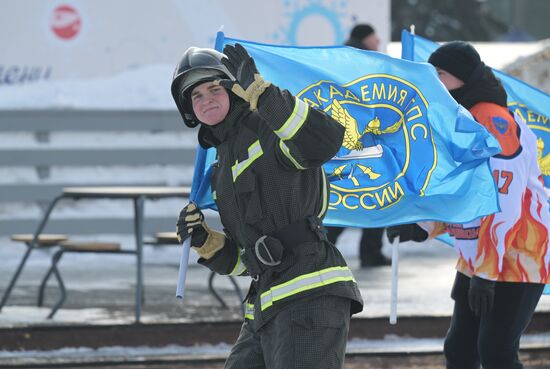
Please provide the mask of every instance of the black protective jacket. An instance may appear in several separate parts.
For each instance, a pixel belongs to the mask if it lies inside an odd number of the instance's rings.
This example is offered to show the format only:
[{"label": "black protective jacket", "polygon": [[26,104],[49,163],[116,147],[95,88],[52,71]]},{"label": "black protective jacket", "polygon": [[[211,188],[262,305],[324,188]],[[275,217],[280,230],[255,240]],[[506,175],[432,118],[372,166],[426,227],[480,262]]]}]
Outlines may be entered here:
[{"label": "black protective jacket", "polygon": [[362,299],[353,276],[340,252],[318,233],[308,229],[307,224],[324,217],[328,206],[329,184],[321,164],[332,158],[341,146],[344,127],[324,113],[309,107],[289,93],[272,85],[261,95],[257,112],[251,112],[248,105],[233,95],[229,114],[223,122],[214,127],[202,126],[198,139],[203,147],[216,146],[218,160],[213,164],[212,189],[226,235],[225,246],[209,260],[199,259],[200,263],[221,274],[245,275],[249,272],[241,253],[247,247],[250,252],[261,235],[273,235],[285,245],[281,265],[267,267],[252,283],[247,299],[247,317],[257,330],[283,308],[297,299],[310,298],[328,294],[352,299],[352,313],[362,311]]}]

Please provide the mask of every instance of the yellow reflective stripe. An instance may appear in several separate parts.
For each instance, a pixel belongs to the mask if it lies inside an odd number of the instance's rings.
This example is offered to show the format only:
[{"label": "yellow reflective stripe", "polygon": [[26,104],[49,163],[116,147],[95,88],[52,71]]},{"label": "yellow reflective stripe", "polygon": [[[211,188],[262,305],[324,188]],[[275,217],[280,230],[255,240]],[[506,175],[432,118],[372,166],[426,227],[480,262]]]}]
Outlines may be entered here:
[{"label": "yellow reflective stripe", "polygon": [[245,319],[254,320],[254,310],[255,312],[254,305],[252,304],[246,303],[245,306],[245,312],[244,317]]},{"label": "yellow reflective stripe", "polygon": [[230,273],[230,275],[240,275],[245,272],[247,268],[246,267],[242,261],[241,258],[240,247],[239,250],[237,252],[238,258],[236,263],[234,267]]},{"label": "yellow reflective stripe", "polygon": [[263,151],[260,145],[259,139],[248,148],[248,158],[240,163],[237,160],[232,167],[232,174],[234,182],[241,173],[257,159],[262,155],[263,155]]},{"label": "yellow reflective stripe", "polygon": [[280,140],[279,143],[280,148],[284,155],[293,163],[296,168],[302,170],[306,169],[305,167],[301,166],[291,154],[289,149],[284,142],[285,141]]},{"label": "yellow reflective stripe", "polygon": [[327,185],[326,181],[327,181],[326,173],[325,172],[324,167],[321,167],[322,183],[322,207],[320,212],[318,216],[321,220],[326,211],[328,207],[328,200]]},{"label": "yellow reflective stripe", "polygon": [[216,200],[217,198],[217,193],[218,192],[214,191],[212,193],[213,200]]},{"label": "yellow reflective stripe", "polygon": [[304,123],[307,117],[309,109],[307,104],[298,98],[295,98],[295,105],[293,111],[287,120],[282,127],[274,132],[283,140],[287,140],[292,138]]},{"label": "yellow reflective stripe", "polygon": [[316,272],[308,273],[276,286],[274,286],[267,291],[261,294],[261,310],[263,311],[271,306],[274,302],[299,293],[305,291],[324,286],[338,282],[351,281],[355,281],[355,280],[351,271],[348,267],[331,267]]}]

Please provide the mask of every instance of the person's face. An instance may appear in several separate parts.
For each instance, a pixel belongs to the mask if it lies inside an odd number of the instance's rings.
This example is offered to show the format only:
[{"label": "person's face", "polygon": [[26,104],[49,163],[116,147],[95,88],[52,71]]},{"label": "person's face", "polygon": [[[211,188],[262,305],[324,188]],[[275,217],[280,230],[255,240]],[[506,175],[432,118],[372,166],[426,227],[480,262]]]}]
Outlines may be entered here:
[{"label": "person's face", "polygon": [[438,76],[440,80],[443,84],[449,91],[460,88],[464,85],[464,82],[448,72],[440,68],[436,68],[438,75]]},{"label": "person's face", "polygon": [[362,43],[367,50],[376,51],[378,51],[380,40],[376,34],[377,33],[373,33],[368,36],[364,38],[363,37]]},{"label": "person's face", "polygon": [[208,126],[215,126],[224,120],[228,113],[230,106],[229,95],[224,87],[216,85],[212,82],[204,82],[193,89],[191,93],[192,108],[198,120]]}]

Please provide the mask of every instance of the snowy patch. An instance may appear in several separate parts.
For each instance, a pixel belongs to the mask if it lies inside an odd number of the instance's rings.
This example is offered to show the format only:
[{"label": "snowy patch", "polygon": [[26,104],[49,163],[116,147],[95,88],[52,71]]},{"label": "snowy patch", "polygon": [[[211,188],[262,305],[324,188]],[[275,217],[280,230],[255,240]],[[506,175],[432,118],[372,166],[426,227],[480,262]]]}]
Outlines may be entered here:
[{"label": "snowy patch", "polygon": [[170,91],[174,66],[170,64],[153,64],[129,69],[117,75],[83,80],[40,81],[29,85],[13,86],[0,86],[0,109],[93,109],[104,110],[111,109],[126,110],[141,110],[145,109],[158,110],[176,110]]}]

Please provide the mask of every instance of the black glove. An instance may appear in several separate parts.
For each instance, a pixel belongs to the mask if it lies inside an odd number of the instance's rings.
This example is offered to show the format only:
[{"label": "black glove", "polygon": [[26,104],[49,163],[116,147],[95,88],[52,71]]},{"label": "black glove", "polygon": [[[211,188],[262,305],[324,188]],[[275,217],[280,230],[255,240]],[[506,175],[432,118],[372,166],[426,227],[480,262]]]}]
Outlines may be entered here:
[{"label": "black glove", "polygon": [[191,235],[191,246],[203,259],[210,259],[218,251],[225,246],[225,234],[210,229],[204,220],[204,216],[200,209],[194,202],[190,202],[180,213],[177,223],[177,234],[180,244]]},{"label": "black glove", "polygon": [[237,43],[235,46],[227,45],[224,48],[224,54],[228,57],[222,59],[222,62],[233,76],[236,78],[236,81],[226,80],[220,80],[215,82],[228,89],[250,104],[250,110],[257,110],[257,104],[260,96],[270,84],[263,79],[258,70],[252,57],[247,52],[243,46]]},{"label": "black glove", "polygon": [[177,223],[177,235],[180,243],[192,235],[191,242],[191,247],[201,247],[207,239],[208,233],[204,226],[204,215],[194,202],[191,202],[181,210]]},{"label": "black glove", "polygon": [[391,226],[386,229],[388,239],[392,244],[394,240],[398,235],[400,238],[400,242],[413,241],[417,242],[421,242],[425,241],[428,237],[428,233],[422,228],[415,223],[410,224],[406,224],[395,226]]},{"label": "black glove", "polygon": [[471,309],[477,317],[478,316],[488,313],[492,310],[494,303],[495,288],[496,282],[478,277],[474,276],[470,279],[469,294],[468,292],[470,310]]}]

